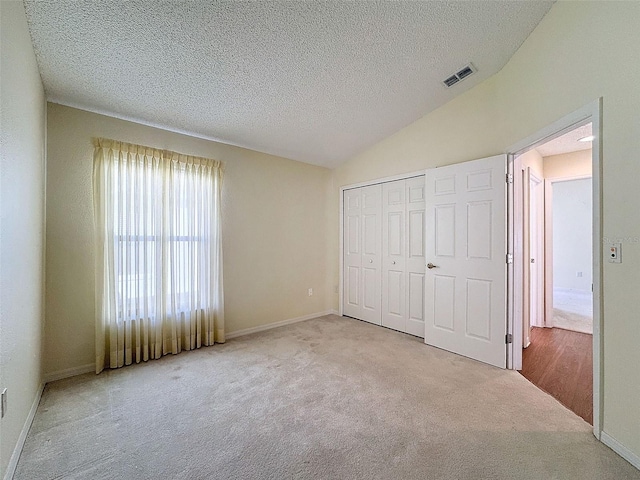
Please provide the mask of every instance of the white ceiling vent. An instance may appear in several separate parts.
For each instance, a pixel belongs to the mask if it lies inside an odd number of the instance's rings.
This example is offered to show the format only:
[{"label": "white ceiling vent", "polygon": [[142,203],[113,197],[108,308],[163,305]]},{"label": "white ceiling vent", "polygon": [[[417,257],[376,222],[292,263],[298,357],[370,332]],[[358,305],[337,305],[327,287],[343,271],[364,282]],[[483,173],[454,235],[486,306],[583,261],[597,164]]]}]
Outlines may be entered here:
[{"label": "white ceiling vent", "polygon": [[476,71],[475,67],[470,63],[469,63],[457,72],[444,80],[443,84],[448,88],[459,82],[472,74]]}]

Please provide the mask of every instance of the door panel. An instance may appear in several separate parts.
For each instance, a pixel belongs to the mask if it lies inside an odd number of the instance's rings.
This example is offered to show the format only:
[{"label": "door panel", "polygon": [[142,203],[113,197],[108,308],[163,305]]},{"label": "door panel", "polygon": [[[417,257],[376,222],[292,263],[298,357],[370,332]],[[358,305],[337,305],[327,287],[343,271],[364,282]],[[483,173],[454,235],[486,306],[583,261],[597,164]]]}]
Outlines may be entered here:
[{"label": "door panel", "polygon": [[378,297],[377,278],[378,271],[374,268],[363,267],[363,308],[372,311],[377,310],[379,301]]},{"label": "door panel", "polygon": [[360,188],[362,201],[361,217],[362,241],[362,254],[361,258],[362,272],[361,279],[362,301],[362,308],[357,318],[376,324],[381,325],[381,223],[382,185],[379,184]]},{"label": "door panel", "polygon": [[350,254],[359,254],[360,250],[359,241],[360,243],[359,235],[360,231],[359,226],[359,215],[350,215],[347,219],[347,247],[346,251]]},{"label": "door panel", "polygon": [[424,207],[420,210],[414,210],[409,212],[409,220],[408,224],[409,230],[408,234],[409,238],[409,249],[408,254],[409,258],[419,258],[424,259],[424,243],[425,221],[425,216]]},{"label": "door panel", "polygon": [[467,308],[466,317],[466,331],[467,335],[483,340],[490,341],[491,337],[491,292],[492,282],[487,280],[467,279],[467,293],[466,304]]},{"label": "door panel", "polygon": [[435,254],[439,257],[453,257],[455,250],[455,224],[456,204],[435,205],[434,218],[434,223],[433,227],[435,235]]},{"label": "door panel", "polygon": [[353,307],[358,308],[360,304],[359,297],[359,283],[360,281],[359,276],[360,270],[358,267],[350,266],[347,269],[347,280],[348,292],[346,297],[348,305]]},{"label": "door panel", "polygon": [[387,281],[387,290],[384,292],[388,300],[387,307],[387,313],[401,317],[404,310],[403,305],[403,297],[402,293],[403,289],[403,272],[396,270],[389,270],[386,277]]},{"label": "door panel", "polygon": [[425,300],[424,296],[425,268],[425,176],[406,179],[406,196],[408,200],[406,204],[407,215],[407,252],[405,270],[405,277],[407,286],[406,297],[406,324],[404,332],[424,338],[424,316]]},{"label": "door panel", "polygon": [[[424,329],[424,273],[408,272],[409,280],[409,310],[408,321],[421,322],[421,328]],[[412,333],[423,338],[423,330],[418,333]]]},{"label": "door panel", "polygon": [[361,268],[362,264],[360,227],[361,219],[361,192],[357,189],[344,191],[344,206],[345,210],[344,214],[345,218],[344,225],[344,268],[343,273],[344,287],[343,298],[344,296],[343,313],[346,315],[358,318],[361,313],[361,290],[360,286],[361,278]]},{"label": "door panel", "polygon": [[[432,317],[434,327],[454,332],[455,328],[455,277],[435,274],[432,281],[433,295],[433,311],[432,315],[427,315],[428,318]],[[424,340],[430,340],[426,336]]]},{"label": "door panel", "polygon": [[435,264],[435,268],[427,270],[425,277],[425,304],[431,306],[425,309],[425,343],[504,368],[506,367],[506,182],[506,155],[428,170],[426,178],[426,228],[427,262]]},{"label": "door panel", "polygon": [[405,180],[387,182],[382,185],[383,191],[383,203],[382,207],[383,223],[382,237],[383,241],[383,260],[382,289],[384,293],[382,297],[382,326],[405,332],[406,328],[406,280],[405,276],[406,254],[406,239],[405,228],[406,208],[405,204],[406,194]]},{"label": "door panel", "polygon": [[493,229],[492,220],[492,206],[491,202],[475,202],[467,204],[467,257],[473,259],[491,259],[492,240],[491,235]]},{"label": "door panel", "polygon": [[386,251],[387,255],[397,257],[403,255],[403,233],[404,227],[403,216],[404,218],[403,212],[396,212],[390,213],[388,212],[386,216],[387,220],[387,226],[386,233],[387,247]]}]

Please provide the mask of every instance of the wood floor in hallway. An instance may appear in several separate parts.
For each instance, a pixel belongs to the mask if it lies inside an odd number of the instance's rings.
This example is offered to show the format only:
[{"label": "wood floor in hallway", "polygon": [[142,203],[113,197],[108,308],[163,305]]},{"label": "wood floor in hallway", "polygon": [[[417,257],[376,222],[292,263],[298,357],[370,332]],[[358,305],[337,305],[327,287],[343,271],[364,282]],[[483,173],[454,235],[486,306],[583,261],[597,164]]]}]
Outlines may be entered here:
[{"label": "wood floor in hallway", "polygon": [[523,351],[523,364],[522,375],[541,389],[550,394],[564,405],[589,423],[593,425],[593,384],[592,335],[556,328],[533,328],[531,334],[531,345]]}]

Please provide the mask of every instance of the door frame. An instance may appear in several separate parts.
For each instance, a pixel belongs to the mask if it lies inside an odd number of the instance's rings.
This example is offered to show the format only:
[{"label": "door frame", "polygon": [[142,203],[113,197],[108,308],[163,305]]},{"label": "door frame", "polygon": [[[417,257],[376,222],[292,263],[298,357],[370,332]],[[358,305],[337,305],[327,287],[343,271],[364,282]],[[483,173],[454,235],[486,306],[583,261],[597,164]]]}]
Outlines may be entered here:
[{"label": "door frame", "polygon": [[400,180],[404,180],[416,177],[426,175],[426,169],[413,172],[385,177],[347,185],[340,187],[339,202],[339,237],[340,241],[339,250],[339,283],[338,287],[339,299],[339,305],[338,312],[340,316],[343,316],[344,286],[344,191],[347,190]]},{"label": "door frame", "polygon": [[[546,312],[544,303],[545,293],[544,285],[545,273],[545,256],[544,243],[545,239],[544,194],[545,183],[543,178],[539,178],[530,166],[522,170],[518,167],[518,174],[523,173],[519,178],[514,178],[514,190],[521,184],[522,226],[522,247],[524,256],[522,277],[523,281],[523,348],[529,347],[530,341],[529,333],[532,327],[544,326]],[[534,321],[531,314],[534,305],[537,313],[542,317],[542,322]],[[531,257],[535,257],[536,263],[530,264]],[[514,222],[514,229],[521,224]],[[535,277],[531,274],[535,270]],[[536,295],[531,295],[534,290]],[[532,188],[535,182],[536,188]],[[535,231],[535,237],[531,233]],[[535,216],[531,215],[535,211]],[[535,230],[531,226],[535,225]]]},{"label": "door frame", "polygon": [[[534,199],[536,217],[534,223],[536,224],[535,247],[535,257],[536,261],[534,269],[536,273],[536,298],[531,296],[531,286],[532,282],[530,280],[530,313],[531,311],[531,305],[535,303],[539,318],[542,318],[540,326],[536,320],[535,325],[530,316],[530,326],[542,327],[545,326],[546,319],[544,299],[545,297],[544,289],[545,281],[545,212],[544,208],[545,202],[545,185],[544,178],[539,178],[535,173],[531,172],[530,175],[529,198],[529,205],[530,225],[531,223],[532,199],[532,192],[536,191]],[[531,231],[531,227],[529,227],[529,251],[532,252]],[[536,182],[536,187],[534,191],[531,186],[531,181]]]},{"label": "door frame", "polygon": [[[506,152],[508,157],[508,173],[513,174],[514,157],[564,134],[580,126],[591,123],[594,137],[592,144],[592,224],[593,246],[592,256],[593,268],[593,434],[597,439],[601,439],[603,420],[603,400],[602,389],[604,370],[602,353],[603,347],[602,325],[603,320],[602,287],[602,270],[601,266],[603,251],[602,241],[603,227],[601,212],[602,208],[602,111],[603,101],[602,97],[569,114],[508,148]],[[522,365],[522,275],[514,275],[514,272],[522,272],[523,257],[521,233],[514,230],[514,204],[516,200],[511,183],[508,190],[508,243],[509,253],[513,255],[513,263],[508,270],[508,300],[507,314],[508,320],[507,331],[513,335],[513,343],[509,344],[508,369],[520,369]],[[516,261],[520,268],[516,268]]]}]

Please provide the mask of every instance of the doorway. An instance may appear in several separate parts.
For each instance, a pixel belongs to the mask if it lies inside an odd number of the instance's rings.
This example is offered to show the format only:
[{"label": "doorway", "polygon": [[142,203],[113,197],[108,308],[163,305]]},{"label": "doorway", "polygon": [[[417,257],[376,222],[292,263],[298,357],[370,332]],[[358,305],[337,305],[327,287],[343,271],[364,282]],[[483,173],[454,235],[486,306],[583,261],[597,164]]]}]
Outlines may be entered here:
[{"label": "doorway", "polygon": [[592,278],[592,217],[591,144],[592,124],[588,123],[548,142],[516,158],[515,165],[522,174],[523,237],[524,253],[523,286],[524,290],[522,375],[589,423],[593,422],[592,337],[593,327]]},{"label": "doorway", "polygon": [[[520,370],[531,380],[592,424],[594,435],[600,439],[602,419],[602,398],[600,388],[602,382],[601,331],[601,259],[603,254],[600,212],[601,103],[601,99],[570,114],[510,148],[509,172],[514,181],[509,192],[510,220],[509,251],[513,253],[513,262],[509,270],[509,330],[514,341],[509,347],[509,368]],[[591,223],[583,228],[579,239],[565,239],[570,249],[556,245],[556,261],[570,260],[581,251],[587,250],[586,264],[556,264],[556,274],[564,273],[566,279],[554,274],[553,215],[553,191],[561,208],[562,199],[573,199],[577,190],[590,192],[593,200],[582,201],[582,207]],[[562,152],[545,152],[545,144],[552,144],[557,143],[573,143],[575,147]],[[560,391],[572,391],[566,394],[580,403],[581,407],[572,407],[570,400],[560,398]],[[566,219],[555,227],[561,235],[563,227],[570,232],[576,228],[566,228],[570,223]],[[593,138],[576,141],[591,136],[583,132],[591,127]],[[589,170],[575,171],[578,162]],[[533,364],[537,371],[526,369]],[[544,201],[540,207],[540,190]],[[542,215],[543,221],[533,222]],[[553,164],[549,158],[558,160]]]},{"label": "doorway", "polygon": [[591,153],[589,148],[582,153],[573,154],[573,158],[581,159],[585,166],[578,166],[578,175],[552,178],[547,181],[549,214],[552,233],[549,240],[551,258],[549,264],[552,280],[551,291],[552,299],[549,311],[552,327],[589,334],[593,334],[592,265],[592,221],[591,217],[592,205],[592,184],[590,160]]}]

